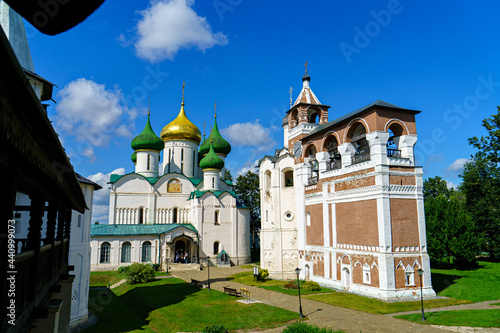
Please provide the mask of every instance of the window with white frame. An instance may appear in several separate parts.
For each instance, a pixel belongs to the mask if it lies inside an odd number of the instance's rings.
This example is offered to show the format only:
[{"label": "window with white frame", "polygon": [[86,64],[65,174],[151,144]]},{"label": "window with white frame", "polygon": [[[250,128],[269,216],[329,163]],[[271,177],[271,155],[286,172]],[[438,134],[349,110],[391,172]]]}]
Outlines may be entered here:
[{"label": "window with white frame", "polygon": [[147,241],[143,243],[142,248],[142,262],[151,262],[151,243],[148,241]]},{"label": "window with white frame", "polygon": [[100,263],[110,263],[110,250],[111,246],[110,243],[106,242],[105,242],[101,244],[100,255]]},{"label": "window with white frame", "polygon": [[131,261],[131,244],[130,242],[126,242],[122,244],[121,261],[123,263],[130,263]]},{"label": "window with white frame", "polygon": [[309,226],[311,225],[311,217],[310,213],[307,213],[306,218],[306,225]]}]

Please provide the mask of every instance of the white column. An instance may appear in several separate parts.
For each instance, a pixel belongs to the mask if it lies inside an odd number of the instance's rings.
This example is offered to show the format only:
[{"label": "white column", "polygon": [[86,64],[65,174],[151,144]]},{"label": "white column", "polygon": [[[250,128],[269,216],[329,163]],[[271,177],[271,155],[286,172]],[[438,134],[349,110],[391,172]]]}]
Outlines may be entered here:
[{"label": "white column", "polygon": [[365,139],[369,142],[370,148],[370,158],[372,162],[376,165],[384,164],[388,164],[387,149],[387,142],[389,138],[389,133],[387,132],[376,131],[367,134]]},{"label": "white column", "polygon": [[343,168],[352,164],[352,159],[351,159],[355,152],[356,151],[354,147],[351,143],[345,143],[339,146],[338,145],[338,150],[341,155],[342,165]]},{"label": "white column", "polygon": [[394,142],[397,146],[400,151],[401,149],[401,157],[404,158],[409,158],[413,165],[415,163],[414,148],[415,145],[417,141],[417,135],[407,135],[403,136],[397,137],[393,139]]}]

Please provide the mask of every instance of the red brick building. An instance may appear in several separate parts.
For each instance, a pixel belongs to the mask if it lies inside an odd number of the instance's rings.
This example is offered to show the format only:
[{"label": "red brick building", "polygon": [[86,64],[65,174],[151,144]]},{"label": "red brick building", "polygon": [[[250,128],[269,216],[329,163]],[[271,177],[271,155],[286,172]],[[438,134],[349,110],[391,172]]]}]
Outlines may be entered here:
[{"label": "red brick building", "polygon": [[302,269],[301,278],[314,280],[323,285],[385,299],[420,297],[420,281],[418,270],[423,269],[422,279],[424,295],[435,296],[431,283],[429,259],[427,254],[422,179],[422,168],[415,164],[414,147],[417,140],[415,117],[420,111],[402,108],[379,100],[329,122],[328,106],[321,104],[310,88],[310,76],[303,76],[303,88],[294,104],[283,119],[284,148],[276,151],[275,156],[265,156],[260,164],[262,224],[261,239],[261,266],[269,271],[271,276],[277,278],[294,278],[296,266]]}]

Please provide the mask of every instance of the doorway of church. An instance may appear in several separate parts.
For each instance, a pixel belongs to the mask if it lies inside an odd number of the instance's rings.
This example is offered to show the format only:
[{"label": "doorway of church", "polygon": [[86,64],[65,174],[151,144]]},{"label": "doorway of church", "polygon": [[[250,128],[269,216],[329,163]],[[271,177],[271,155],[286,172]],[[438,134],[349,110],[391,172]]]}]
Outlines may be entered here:
[{"label": "doorway of church", "polygon": [[189,246],[189,241],[182,240],[178,240],[175,242],[174,251],[175,251],[174,260],[175,263],[187,263],[191,262],[190,257],[189,249],[188,244]]}]

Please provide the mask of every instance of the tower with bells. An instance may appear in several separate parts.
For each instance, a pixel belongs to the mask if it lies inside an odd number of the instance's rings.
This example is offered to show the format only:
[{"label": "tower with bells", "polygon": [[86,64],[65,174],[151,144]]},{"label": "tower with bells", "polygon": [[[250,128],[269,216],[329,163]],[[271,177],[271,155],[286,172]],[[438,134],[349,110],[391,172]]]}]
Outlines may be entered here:
[{"label": "tower with bells", "polygon": [[[415,117],[420,111],[404,108],[379,100],[353,111],[344,113],[332,120],[327,119],[329,106],[321,104],[311,89],[307,66],[300,94],[283,119],[284,147],[261,159],[259,166],[261,197],[261,264],[273,278],[288,279],[295,277],[294,268],[301,267],[301,278],[339,289],[388,300],[413,298],[418,295],[421,287],[425,298],[435,296],[431,281],[429,258],[427,252],[423,192],[422,167],[416,164],[414,150],[417,138]],[[423,273],[422,280],[417,277],[419,273]]]},{"label": "tower with bells", "polygon": [[[219,132],[216,113],[212,131],[198,148],[202,138],[199,128],[188,119],[185,108],[184,96],[185,84],[183,84],[181,108],[176,118],[163,128],[159,138],[152,129],[149,112],[144,130],[130,143],[134,151],[132,158],[136,171],[125,175],[111,175],[109,225],[92,225],[92,241],[91,270],[116,269],[134,262],[149,262],[159,264],[165,271],[167,266],[174,270],[177,264],[189,264],[194,269],[199,269],[200,258],[212,257],[215,265],[218,256],[224,255],[226,263],[229,259],[232,264],[244,264],[250,262],[250,210],[237,202],[232,182],[221,177],[224,171],[225,159],[231,151],[231,146]],[[163,152],[163,164],[159,159]]]}]

